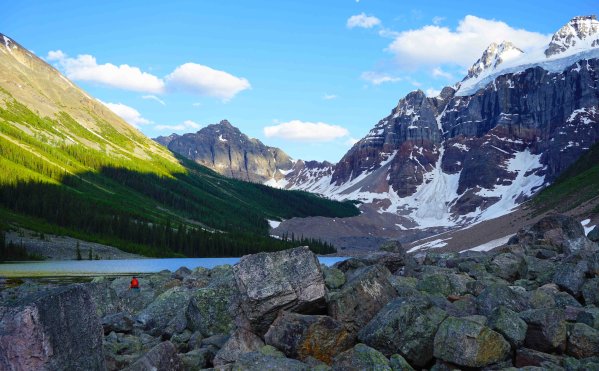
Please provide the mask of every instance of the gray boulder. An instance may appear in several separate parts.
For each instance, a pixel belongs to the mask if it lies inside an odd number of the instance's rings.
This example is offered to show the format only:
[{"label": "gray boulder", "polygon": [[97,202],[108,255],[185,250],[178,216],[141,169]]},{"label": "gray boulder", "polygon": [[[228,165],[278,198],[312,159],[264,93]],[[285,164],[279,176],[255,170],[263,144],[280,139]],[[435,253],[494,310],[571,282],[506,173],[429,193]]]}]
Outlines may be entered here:
[{"label": "gray boulder", "polygon": [[463,318],[448,317],[440,326],[434,340],[434,356],[445,361],[455,364],[468,367],[483,367],[488,365],[497,363],[509,357],[510,353],[510,344],[498,333],[479,323]]},{"label": "gray boulder", "polygon": [[512,244],[517,243],[524,246],[539,245],[551,246],[557,248],[559,252],[570,254],[582,250],[591,250],[595,249],[594,243],[585,236],[583,227],[577,220],[571,217],[563,215],[551,215],[543,218],[532,226],[526,229],[522,229],[513,237],[507,243]]},{"label": "gray boulder", "polygon": [[524,257],[509,252],[496,255],[491,261],[488,268],[490,272],[499,277],[511,282],[520,278],[526,273],[526,262]]},{"label": "gray boulder", "polygon": [[141,326],[147,330],[152,330],[158,334],[162,332],[169,324],[176,314],[184,314],[189,302],[191,295],[190,291],[181,287],[174,287],[159,295],[148,307],[147,307],[139,313],[136,319]]},{"label": "gray boulder", "polygon": [[177,349],[169,340],[158,344],[125,370],[130,371],[178,371],[183,369],[183,366],[177,353]]},{"label": "gray boulder", "polygon": [[594,242],[599,242],[599,226],[595,226],[594,229],[589,232],[587,236],[588,239]]},{"label": "gray boulder", "polygon": [[388,302],[397,296],[397,293],[389,281],[390,273],[387,268],[379,265],[358,268],[340,291],[331,293],[328,299],[328,304],[329,314],[334,318],[344,323],[351,331],[356,332],[362,327]]},{"label": "gray boulder", "polygon": [[504,336],[505,339],[509,341],[514,348],[520,347],[523,343],[525,339],[527,331],[527,323],[521,319],[516,312],[510,310],[504,307],[499,307],[492,312],[488,324],[490,328]]},{"label": "gray boulder", "polygon": [[233,268],[237,287],[240,293],[240,307],[253,329],[260,335],[266,332],[280,310],[285,310],[303,313],[312,313],[324,310],[326,289],[320,265],[316,256],[306,246],[273,253],[261,253],[242,257],[239,263]]},{"label": "gray boulder", "polygon": [[129,333],[133,330],[134,320],[132,316],[128,313],[124,312],[121,312],[109,315],[102,318],[101,323],[105,334],[108,334],[113,331],[123,333]]},{"label": "gray boulder", "polygon": [[233,304],[238,291],[232,273],[231,269],[229,269],[229,276],[217,276],[212,278],[208,286],[193,290],[189,303],[185,311],[185,315],[188,328],[193,331],[199,331],[203,336],[207,337],[223,333],[230,333],[234,327],[234,322],[231,313]]},{"label": "gray boulder", "polygon": [[599,356],[599,330],[593,328],[583,323],[576,323],[571,328],[568,335],[567,348],[567,353],[577,358],[584,358],[596,356]]},{"label": "gray boulder", "polygon": [[553,280],[560,288],[575,296],[580,296],[582,287],[585,281],[586,274],[589,270],[588,263],[585,259],[578,261],[570,261],[562,262],[556,269]]},{"label": "gray boulder", "polygon": [[102,345],[102,327],[96,313],[96,308],[87,289],[82,285],[72,285],[41,293],[25,298],[13,306],[0,308],[0,370],[63,370],[67,369],[102,370],[106,368]]},{"label": "gray boulder", "polygon": [[209,364],[211,359],[212,359],[213,355],[209,349],[203,348],[205,349],[195,349],[183,354],[178,354],[181,361],[183,370],[193,371],[206,368]]},{"label": "gray boulder", "polygon": [[354,336],[339,322],[330,317],[321,315],[304,315],[282,311],[273,323],[264,338],[266,343],[280,349],[286,356],[302,360],[306,360],[310,357],[329,364],[335,356],[351,347],[354,343]]},{"label": "gray boulder", "polygon": [[236,329],[227,341],[216,354],[213,363],[215,366],[219,366],[230,363],[236,362],[243,354],[251,352],[257,351],[265,345],[263,340],[255,334],[243,329]]},{"label": "gray boulder", "polygon": [[527,323],[527,331],[525,341],[525,346],[529,348],[543,352],[552,352],[554,351],[561,352],[565,351],[567,331],[564,311],[559,309],[536,309],[525,311],[520,313],[520,317]]},{"label": "gray boulder", "polygon": [[584,283],[581,289],[583,298],[584,298],[584,302],[587,306],[592,305],[599,306],[599,276],[591,279]]},{"label": "gray boulder", "polygon": [[475,281],[467,275],[463,274],[458,274],[451,272],[445,273],[423,274],[416,286],[418,290],[432,294],[436,294],[444,296],[458,296],[463,295],[469,292],[468,283]]},{"label": "gray boulder", "polygon": [[233,364],[230,370],[235,371],[307,371],[312,368],[306,364],[294,359],[285,358],[283,354],[267,346],[257,351],[243,354],[235,364]]},{"label": "gray boulder", "polygon": [[346,281],[344,273],[340,270],[335,268],[330,267],[322,266],[322,270],[324,275],[325,284],[327,288],[333,290],[338,289],[344,285]]},{"label": "gray boulder", "polygon": [[520,348],[516,351],[515,366],[519,368],[530,367],[539,367],[543,370],[563,370],[560,366],[562,363],[562,359],[557,356],[541,352],[532,349],[526,348]]},{"label": "gray boulder", "polygon": [[357,344],[352,348],[338,355],[333,362],[333,370],[338,371],[354,371],[362,370],[385,371],[391,371],[389,360],[381,353],[375,349],[363,344]]},{"label": "gray boulder", "polygon": [[576,322],[584,323],[585,324],[598,330],[599,330],[599,308],[595,307],[587,307],[577,314]]},{"label": "gray boulder", "polygon": [[484,289],[478,296],[476,300],[478,309],[481,314],[488,316],[492,313],[494,309],[500,306],[503,306],[515,312],[521,312],[529,307],[527,294],[505,285],[495,284]]},{"label": "gray boulder", "polygon": [[389,362],[390,367],[394,371],[414,371],[414,369],[402,356],[398,354],[395,354],[390,357]]},{"label": "gray boulder", "polygon": [[415,298],[398,298],[389,303],[359,332],[358,337],[360,341],[379,350],[384,354],[389,356],[395,353],[399,353],[414,365],[422,367],[429,363],[432,359],[434,338],[439,326],[447,316],[444,311],[434,306],[425,297]]}]

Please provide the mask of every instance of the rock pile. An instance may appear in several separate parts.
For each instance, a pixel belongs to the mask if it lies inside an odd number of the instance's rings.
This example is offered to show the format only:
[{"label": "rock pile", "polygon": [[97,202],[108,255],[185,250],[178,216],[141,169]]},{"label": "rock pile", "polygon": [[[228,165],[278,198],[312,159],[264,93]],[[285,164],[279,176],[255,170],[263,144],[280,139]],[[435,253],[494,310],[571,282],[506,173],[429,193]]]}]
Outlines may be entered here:
[{"label": "rock pile", "polygon": [[[141,291],[128,291],[126,279],[96,279],[93,283],[44,292],[23,304],[0,307],[0,366],[15,365],[19,367],[151,370],[194,370],[211,367],[221,370],[321,370],[510,369],[534,366],[543,369],[589,370],[599,368],[599,245],[586,238],[581,225],[567,217],[551,216],[518,233],[507,245],[490,252],[432,253],[410,256],[398,251],[378,252],[363,258],[352,258],[330,267],[320,266],[315,256],[306,248],[246,256],[235,266],[165,272],[141,278]],[[23,338],[29,335],[28,352],[22,353]],[[73,323],[62,319],[70,317],[76,318]],[[56,341],[59,332],[63,344]]]}]

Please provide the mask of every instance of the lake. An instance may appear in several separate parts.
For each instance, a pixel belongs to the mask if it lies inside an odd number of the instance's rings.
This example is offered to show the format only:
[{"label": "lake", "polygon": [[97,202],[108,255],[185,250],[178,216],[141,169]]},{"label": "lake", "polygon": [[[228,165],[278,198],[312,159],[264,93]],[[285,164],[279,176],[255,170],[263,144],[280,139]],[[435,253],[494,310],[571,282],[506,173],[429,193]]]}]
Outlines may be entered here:
[{"label": "lake", "polygon": [[[34,277],[92,276],[107,275],[117,275],[155,273],[164,270],[174,271],[183,266],[191,269],[202,267],[210,269],[216,266],[227,264],[232,265],[237,263],[241,258],[165,258],[161,259],[138,259],[116,260],[94,260],[42,261],[36,261],[5,263],[0,264],[0,277],[11,278]],[[346,257],[318,257],[320,263],[328,266],[347,259]]]}]

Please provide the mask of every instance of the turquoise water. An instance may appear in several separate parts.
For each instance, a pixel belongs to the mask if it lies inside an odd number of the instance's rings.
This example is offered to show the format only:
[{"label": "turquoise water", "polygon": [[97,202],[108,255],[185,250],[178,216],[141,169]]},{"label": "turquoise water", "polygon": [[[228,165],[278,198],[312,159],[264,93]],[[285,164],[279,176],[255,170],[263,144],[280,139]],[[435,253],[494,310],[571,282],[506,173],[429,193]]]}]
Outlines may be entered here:
[{"label": "turquoise water", "polygon": [[[20,262],[0,264],[0,277],[47,277],[70,276],[89,276],[153,273],[165,270],[174,271],[181,267],[192,269],[197,267],[212,268],[219,265],[228,264],[232,265],[238,262],[240,258],[173,258],[169,259],[139,259],[117,260],[84,260]],[[327,266],[346,259],[346,257],[319,257],[319,261]]]}]

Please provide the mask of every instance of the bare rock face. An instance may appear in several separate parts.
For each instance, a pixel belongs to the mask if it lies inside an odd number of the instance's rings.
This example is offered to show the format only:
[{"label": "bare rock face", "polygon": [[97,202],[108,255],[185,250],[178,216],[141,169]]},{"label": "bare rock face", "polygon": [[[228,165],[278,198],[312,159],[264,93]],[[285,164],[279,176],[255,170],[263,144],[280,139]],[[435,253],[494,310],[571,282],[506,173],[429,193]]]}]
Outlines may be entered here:
[{"label": "bare rock face", "polygon": [[73,285],[42,293],[35,296],[23,299],[21,303],[12,307],[0,308],[0,370],[106,370],[102,344],[103,331],[90,295],[82,285]]},{"label": "bare rock face", "polygon": [[240,293],[239,306],[254,331],[258,334],[264,334],[277,315],[280,310],[302,313],[318,313],[323,311],[325,307],[325,295],[326,291],[324,279],[317,257],[306,246],[273,253],[261,253],[242,257],[240,261],[233,269],[238,289]]},{"label": "bare rock face", "polygon": [[279,170],[289,170],[293,165],[288,155],[278,148],[266,146],[261,142],[242,133],[227,120],[220,121],[220,123],[203,128],[196,133],[190,133],[182,135],[172,134],[168,136],[155,138],[156,141],[166,146],[172,151],[200,164],[210,168],[223,175],[243,180],[255,182],[263,182],[274,177],[275,173]]}]

